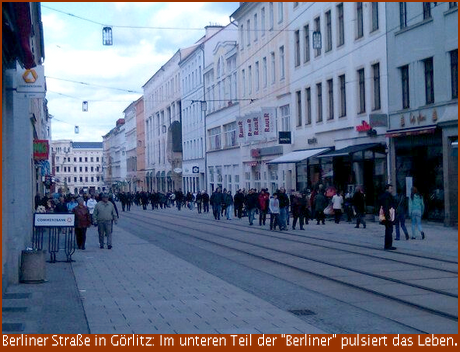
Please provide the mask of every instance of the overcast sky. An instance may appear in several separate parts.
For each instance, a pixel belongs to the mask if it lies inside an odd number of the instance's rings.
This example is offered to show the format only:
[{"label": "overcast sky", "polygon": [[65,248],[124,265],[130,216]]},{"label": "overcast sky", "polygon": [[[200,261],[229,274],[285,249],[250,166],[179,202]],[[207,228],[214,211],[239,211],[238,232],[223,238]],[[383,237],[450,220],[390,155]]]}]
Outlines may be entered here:
[{"label": "overcast sky", "polygon": [[[49,112],[54,118],[52,122],[52,139],[70,139],[74,141],[102,141],[102,136],[109,132],[115,125],[116,120],[123,117],[123,111],[134,101],[142,96],[142,87],[155,72],[180,48],[191,46],[205,34],[204,27],[210,24],[228,25],[231,14],[238,8],[238,3],[211,2],[205,3],[133,3],[129,2],[83,3],[52,3],[42,2],[42,19],[44,27],[45,53],[45,71]],[[102,30],[104,25],[113,26],[113,46],[102,46]],[[88,101],[88,112],[82,112],[82,101]],[[79,134],[75,134],[74,126],[79,126]],[[144,28],[153,27],[162,29]]]}]

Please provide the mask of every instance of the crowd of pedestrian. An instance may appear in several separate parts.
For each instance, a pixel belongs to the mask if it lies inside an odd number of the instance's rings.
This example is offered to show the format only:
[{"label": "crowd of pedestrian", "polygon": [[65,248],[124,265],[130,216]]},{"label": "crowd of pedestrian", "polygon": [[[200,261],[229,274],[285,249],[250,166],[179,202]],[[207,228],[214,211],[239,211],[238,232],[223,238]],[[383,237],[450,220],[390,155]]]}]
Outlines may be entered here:
[{"label": "crowd of pedestrian", "polygon": [[[44,197],[36,196],[35,207],[49,213],[75,213],[75,232],[78,249],[85,249],[86,229],[92,225],[98,226],[100,248],[104,248],[106,237],[108,250],[112,248],[112,227],[119,217],[115,199],[121,203],[122,211],[130,211],[133,204],[147,211],[149,204],[152,210],[175,207],[180,211],[184,208],[191,210],[197,209],[198,214],[209,213],[211,208],[215,220],[239,218],[247,217],[250,226],[254,225],[257,214],[259,226],[269,225],[270,230],[288,231],[292,219],[292,230],[298,226],[303,231],[310,221],[316,221],[316,225],[325,225],[326,216],[331,215],[337,225],[345,218],[350,223],[355,219],[356,223],[355,228],[366,227],[366,197],[362,186],[357,186],[354,191],[346,194],[333,188],[326,189],[320,184],[311,191],[307,189],[302,192],[291,190],[289,197],[283,186],[272,194],[266,189],[239,189],[234,196],[229,190],[218,188],[209,195],[206,190],[184,194],[180,188],[171,192],[120,192],[115,195],[106,193],[73,195],[63,193],[62,189],[51,196],[47,193]],[[411,196],[407,197],[400,193],[393,195],[393,186],[388,184],[379,200],[379,205],[382,218],[381,224],[385,226],[385,238],[384,249],[393,250],[393,227],[397,227],[395,240],[400,240],[400,227],[408,241],[409,234],[405,224],[406,215],[410,217],[412,225],[412,239],[416,239],[416,227],[424,240],[425,236],[421,223],[421,218],[424,212],[424,200],[414,186],[411,190]]]}]

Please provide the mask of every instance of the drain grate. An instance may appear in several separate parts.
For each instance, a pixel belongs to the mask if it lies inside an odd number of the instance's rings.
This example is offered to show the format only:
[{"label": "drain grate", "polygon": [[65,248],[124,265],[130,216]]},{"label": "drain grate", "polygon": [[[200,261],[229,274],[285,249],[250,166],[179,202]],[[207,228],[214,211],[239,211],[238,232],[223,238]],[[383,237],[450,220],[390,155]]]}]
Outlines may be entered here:
[{"label": "drain grate", "polygon": [[5,293],[4,295],[3,293],[2,299],[25,299],[30,298],[31,294],[32,293]]},{"label": "drain grate", "polygon": [[24,324],[20,323],[2,323],[2,333],[9,332],[20,332],[24,331]]},{"label": "drain grate", "polygon": [[28,308],[26,307],[2,307],[2,312],[5,313],[18,313],[27,312]]},{"label": "drain grate", "polygon": [[289,312],[297,316],[304,316],[311,315],[315,315],[315,312],[314,312],[310,310],[304,309],[300,309],[302,310],[289,310]]}]

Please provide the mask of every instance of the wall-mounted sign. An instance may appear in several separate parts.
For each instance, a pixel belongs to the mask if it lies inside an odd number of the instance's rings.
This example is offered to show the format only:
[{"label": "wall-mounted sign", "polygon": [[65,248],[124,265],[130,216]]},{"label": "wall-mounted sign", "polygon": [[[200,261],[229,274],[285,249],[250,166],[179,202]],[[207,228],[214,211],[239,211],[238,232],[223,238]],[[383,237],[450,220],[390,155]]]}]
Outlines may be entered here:
[{"label": "wall-mounted sign", "polygon": [[290,131],[288,132],[285,131],[283,132],[280,131],[279,134],[279,144],[291,144],[291,133]]},{"label": "wall-mounted sign", "polygon": [[194,166],[193,168],[192,166],[192,173],[199,173],[199,167],[198,166]]},{"label": "wall-mounted sign", "polygon": [[40,97],[45,94],[45,87],[44,68],[41,64],[31,69],[26,70],[18,66],[17,70],[16,83],[16,93],[25,93],[33,97]]},{"label": "wall-mounted sign", "polygon": [[359,132],[366,132],[370,130],[371,130],[371,126],[365,121],[363,120],[361,125],[356,126],[356,130]]},{"label": "wall-mounted sign", "polygon": [[49,141],[47,140],[34,140],[33,143],[33,156],[34,160],[47,160],[49,157]]}]

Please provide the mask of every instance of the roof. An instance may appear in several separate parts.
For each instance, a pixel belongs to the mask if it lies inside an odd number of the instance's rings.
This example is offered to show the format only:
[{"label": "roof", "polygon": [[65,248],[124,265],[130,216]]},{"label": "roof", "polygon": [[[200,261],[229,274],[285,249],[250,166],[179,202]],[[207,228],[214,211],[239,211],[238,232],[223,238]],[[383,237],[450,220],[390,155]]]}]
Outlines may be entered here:
[{"label": "roof", "polygon": [[72,147],[75,149],[103,149],[103,142],[73,142]]}]

